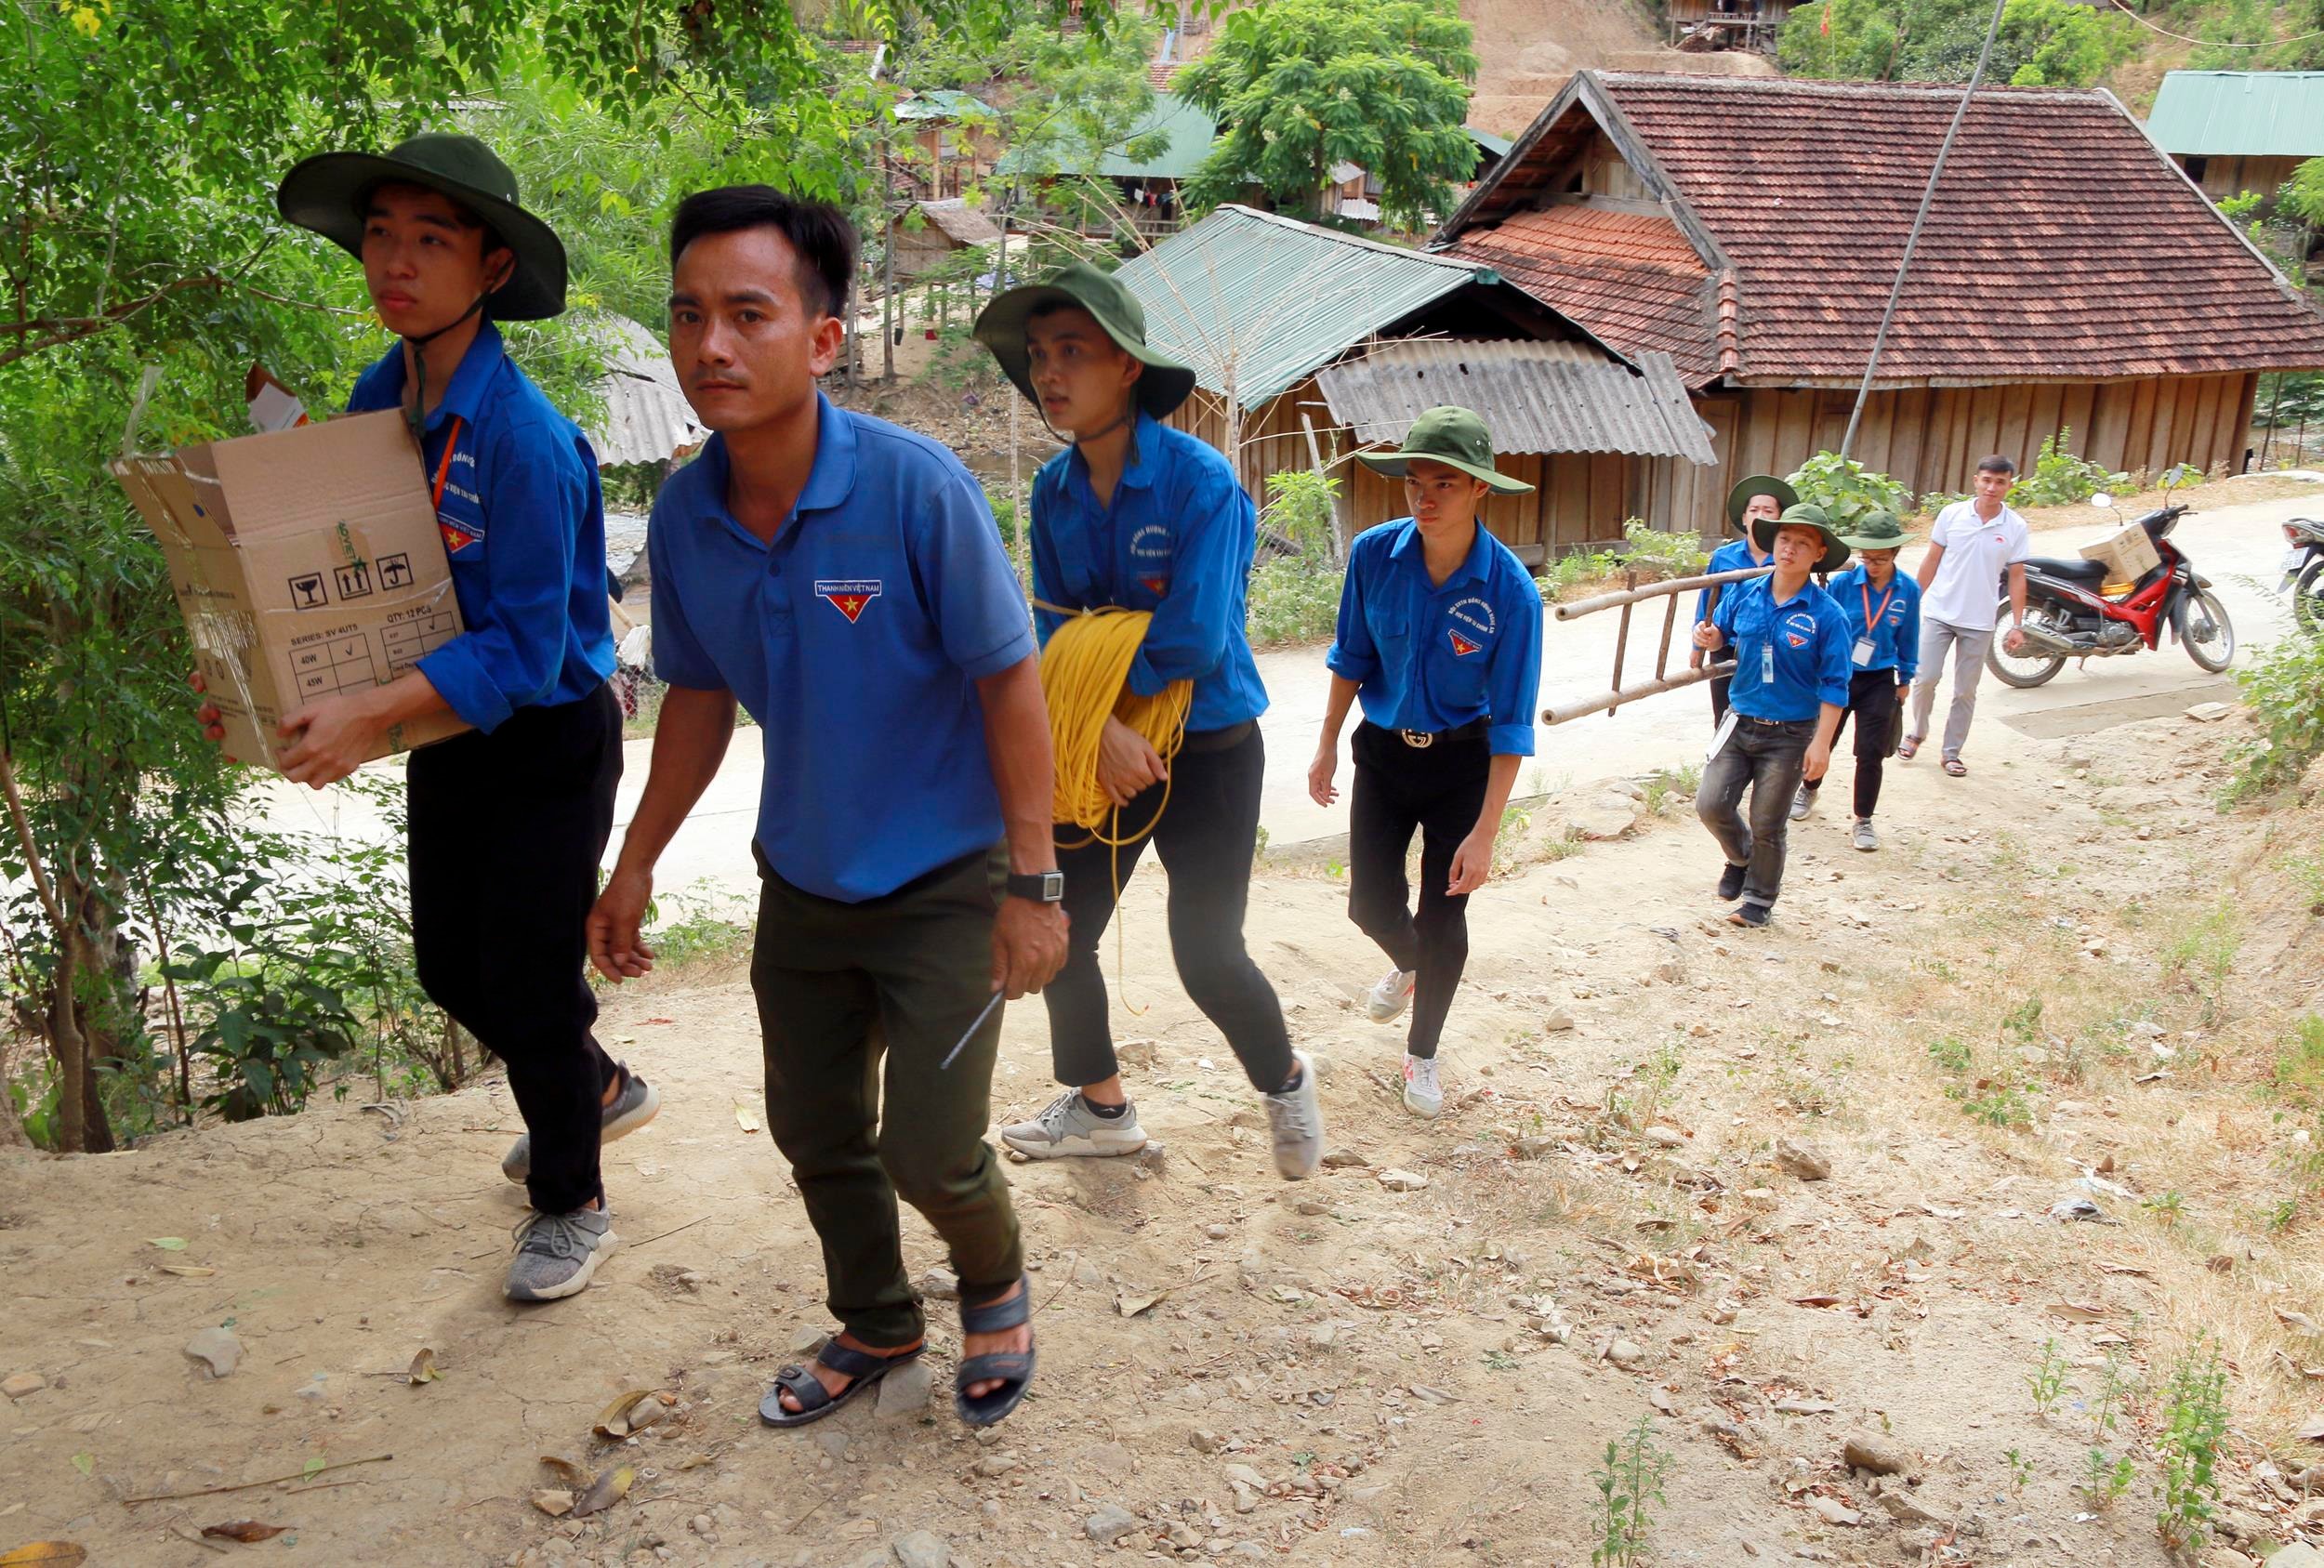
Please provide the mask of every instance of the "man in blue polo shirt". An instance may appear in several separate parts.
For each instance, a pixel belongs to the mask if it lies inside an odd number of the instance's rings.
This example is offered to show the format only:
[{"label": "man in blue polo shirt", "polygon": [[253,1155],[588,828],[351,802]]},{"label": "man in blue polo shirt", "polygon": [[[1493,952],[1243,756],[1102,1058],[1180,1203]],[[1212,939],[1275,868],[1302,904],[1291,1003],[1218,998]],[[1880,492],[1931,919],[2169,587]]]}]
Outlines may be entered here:
[{"label": "man in blue polo shirt", "polygon": [[[1534,487],[1498,473],[1486,424],[1469,409],[1446,406],[1422,414],[1395,453],[1357,455],[1373,470],[1402,480],[1411,517],[1366,531],[1351,547],[1335,640],[1326,659],[1332,675],[1322,733],[1309,773],[1310,797],[1325,807],[1334,803],[1338,739],[1352,704],[1360,697],[1366,718],[1351,743],[1355,767],[1350,831],[1350,917],[1391,956],[1394,968],[1372,989],[1368,1015],[1386,1023],[1412,1006],[1403,1078],[1406,1108],[1427,1118],[1442,1111],[1437,1045],[1468,954],[1465,902],[1491,875],[1494,845],[1522,758],[1533,754],[1542,625],[1540,590],[1511,549],[1484,527],[1477,514],[1489,495],[1529,494]],[[1418,918],[1411,910],[1405,866],[1415,829],[1423,835]]]},{"label": "man in blue polo shirt", "polygon": [[[1773,575],[1739,584],[1695,630],[1695,646],[1710,653],[1731,646],[1736,653],[1729,715],[1720,727],[1697,792],[1697,815],[1720,843],[1727,862],[1717,890],[1722,901],[1741,900],[1727,918],[1737,926],[1765,927],[1778,893],[1784,869],[1790,804],[1801,781],[1824,777],[1836,731],[1849,698],[1851,664],[1848,621],[1839,606],[1811,581],[1811,572],[1836,572],[1850,553],[1820,507],[1802,503],[1753,524],[1754,542],[1774,555]],[[1747,788],[1753,795],[1748,826],[1738,808]]]},{"label": "man in blue polo shirt", "polygon": [[[1792,485],[1772,475],[1748,476],[1732,487],[1726,502],[1727,523],[1736,534],[1712,552],[1702,571],[1707,575],[1769,565],[1768,559],[1752,539],[1752,529],[1760,519],[1776,519],[1799,500]],[[1723,721],[1728,711],[1732,657],[1713,659],[1698,647],[1690,653],[1690,668],[1700,668],[1709,658],[1716,670],[1709,681],[1715,727]],[[1717,603],[1738,585],[1723,585],[1704,589],[1698,595],[1695,621],[1699,624],[1709,620]]]},{"label": "man in blue polo shirt", "polygon": [[321,789],[379,752],[402,723],[449,708],[474,729],[413,753],[408,763],[408,865],[416,968],[428,995],[504,1063],[526,1131],[502,1162],[506,1176],[527,1186],[534,1211],[521,1227],[505,1289],[513,1300],[548,1300],[578,1293],[616,1244],[600,1177],[600,1144],[645,1124],[659,1105],[652,1087],[607,1056],[590,1033],[598,1009],[583,973],[584,934],[622,764],[620,710],[605,681],[614,664],[604,584],[603,522],[596,461],[586,441],[508,358],[493,321],[550,318],[564,309],[565,256],[554,232],[519,204],[514,176],[482,143],[466,136],[419,135],[383,155],[336,152],[294,166],[277,191],[281,213],[358,257],[380,321],[403,341],[357,380],[350,411],[403,409],[430,485],[464,627],[386,686],[324,698],[284,718],[285,776]]},{"label": "man in blue polo shirt", "polygon": [[738,701],[760,723],[765,768],[755,843],[762,884],[751,971],[762,1032],[768,1119],[823,1244],[830,1309],[842,1326],[810,1364],[783,1367],[759,1407],[767,1425],[790,1428],[826,1417],[925,1349],[925,1325],[900,1254],[899,1193],[944,1237],[959,1281],[964,1344],[955,1404],[972,1426],[997,1422],[1021,1400],[1034,1370],[1022,1244],[1002,1171],[984,1134],[1002,999],[1042,988],[1064,961],[1065,926],[1050,837],[1051,750],[1028,613],[979,485],[949,451],[893,425],[834,407],[815,388],[842,348],[854,231],[838,210],[754,185],[702,192],[680,203],[672,226],[672,357],[690,403],[715,436],[657,496],[649,534],[655,669],[668,683],[647,786],[589,927],[591,958],[614,980],[646,973],[654,956],[639,935],[656,860],[724,758]]}]

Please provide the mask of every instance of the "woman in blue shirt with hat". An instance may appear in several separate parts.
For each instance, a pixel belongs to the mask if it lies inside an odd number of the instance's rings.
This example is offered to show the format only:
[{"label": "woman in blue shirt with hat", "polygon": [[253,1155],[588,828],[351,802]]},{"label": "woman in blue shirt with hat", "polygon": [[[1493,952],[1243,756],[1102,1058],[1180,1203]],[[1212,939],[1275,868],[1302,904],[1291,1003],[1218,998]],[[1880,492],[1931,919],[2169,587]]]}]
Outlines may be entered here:
[{"label": "woman in blue shirt with hat", "polygon": [[[1872,821],[1882,791],[1884,760],[1896,750],[1903,700],[1917,675],[1921,591],[1917,580],[1895,570],[1899,549],[1911,540],[1894,513],[1877,510],[1866,514],[1842,542],[1856,552],[1856,563],[1827,579],[1826,591],[1847,618],[1852,667],[1849,700],[1839,725],[1842,729],[1855,719],[1853,845],[1868,853],[1880,847]],[[1807,816],[1824,780],[1803,780],[1790,810],[1793,821]]]},{"label": "woman in blue shirt with hat", "polygon": [[[1308,785],[1318,805],[1333,804],[1339,738],[1352,705],[1360,700],[1365,717],[1351,744],[1354,763],[1349,855],[1351,918],[1389,955],[1395,968],[1373,988],[1367,1009],[1375,1021],[1389,1022],[1411,1006],[1404,1074],[1406,1107],[1431,1118],[1443,1107],[1437,1048],[1468,952],[1465,903],[1491,875],[1494,842],[1523,758],[1533,754],[1543,612],[1538,586],[1512,552],[1477,520],[1487,496],[1530,493],[1532,486],[1499,474],[1485,422],[1469,409],[1446,405],[1421,415],[1396,453],[1357,455],[1368,468],[1402,481],[1411,516],[1367,531],[1352,544],[1333,646],[1326,658],[1333,678]],[[1406,860],[1416,829],[1423,838],[1418,915],[1409,903]]]}]

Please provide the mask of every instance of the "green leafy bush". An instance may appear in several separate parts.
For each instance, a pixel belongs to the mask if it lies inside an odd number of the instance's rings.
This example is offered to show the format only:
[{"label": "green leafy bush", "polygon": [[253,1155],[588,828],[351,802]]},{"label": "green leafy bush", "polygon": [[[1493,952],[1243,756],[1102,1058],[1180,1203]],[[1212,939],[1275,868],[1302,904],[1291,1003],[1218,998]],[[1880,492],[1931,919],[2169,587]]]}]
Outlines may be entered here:
[{"label": "green leafy bush", "polygon": [[2324,639],[2291,636],[2272,643],[2254,662],[2234,672],[2244,700],[2261,723],[2262,734],[2229,749],[2236,773],[2222,796],[2226,805],[2273,792],[2295,783],[2314,758],[2324,752]]},{"label": "green leafy bush", "polygon": [[2022,507],[2080,503],[2101,490],[2119,489],[2128,483],[2128,473],[2113,473],[2073,454],[2068,448],[2072,432],[2068,426],[2044,441],[2038,453],[2033,473],[2020,479],[2011,499]]},{"label": "green leafy bush", "polygon": [[1633,517],[1624,522],[1624,544],[1618,548],[1574,552],[1559,558],[1536,578],[1546,603],[1561,602],[1584,585],[1592,585],[1631,571],[1644,583],[1699,573],[1709,558],[1698,535],[1691,533],[1664,533]]},{"label": "green leafy bush", "polygon": [[1247,628],[1255,647],[1274,647],[1312,643],[1328,639],[1334,631],[1342,582],[1342,573],[1301,555],[1266,560],[1254,568],[1248,584]]},{"label": "green leafy bush", "polygon": [[1912,494],[1908,489],[1884,473],[1866,468],[1862,462],[1821,451],[1788,477],[1802,502],[1820,506],[1843,531],[1869,512],[1883,509],[1903,517],[1911,511]]}]

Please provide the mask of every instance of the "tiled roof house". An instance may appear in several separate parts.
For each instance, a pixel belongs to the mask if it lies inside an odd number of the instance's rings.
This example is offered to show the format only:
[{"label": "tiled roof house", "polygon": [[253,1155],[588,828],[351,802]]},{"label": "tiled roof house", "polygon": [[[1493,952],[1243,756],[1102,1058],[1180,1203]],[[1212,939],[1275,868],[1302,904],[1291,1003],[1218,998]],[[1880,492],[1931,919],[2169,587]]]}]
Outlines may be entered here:
[{"label": "tiled roof house", "polygon": [[[1674,467],[1644,513],[1663,526],[1712,526],[1724,484],[1751,471],[1785,472],[1840,441],[1931,165],[1960,98],[1959,87],[1581,71],[1438,232],[1433,249],[1490,267],[1619,350],[1667,352],[1693,389],[1722,461],[1710,469]],[[2242,464],[2258,374],[2324,367],[2324,315],[2247,242],[2106,93],[2000,87],[1979,91],[1940,184],[1852,455],[1921,490],[1962,491],[1979,456],[2000,450],[2027,468],[2044,438],[2070,427],[2072,449],[2113,469]]]}]

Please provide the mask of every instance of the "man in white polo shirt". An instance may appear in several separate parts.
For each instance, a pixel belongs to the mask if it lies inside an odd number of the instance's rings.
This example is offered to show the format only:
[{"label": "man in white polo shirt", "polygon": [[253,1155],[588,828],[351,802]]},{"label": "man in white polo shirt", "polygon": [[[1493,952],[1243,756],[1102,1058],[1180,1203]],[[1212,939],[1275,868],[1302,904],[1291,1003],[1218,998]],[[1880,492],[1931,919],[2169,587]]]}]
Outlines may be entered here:
[{"label": "man in white polo shirt", "polygon": [[2005,646],[2014,652],[2026,609],[2025,562],[2030,558],[2030,530],[2024,519],[2004,503],[2016,477],[2014,464],[2007,455],[1983,457],[1976,469],[1973,497],[1944,508],[1934,521],[1928,548],[1915,576],[1923,590],[1918,679],[1913,688],[1909,726],[1897,749],[1900,759],[1910,760],[1928,733],[1936,688],[1951,653],[1953,692],[1942,744],[1943,768],[1949,776],[1961,777],[1968,771],[1961,755],[1970,728],[1985,659],[1996,630],[1999,584],[2006,569],[2013,623]]}]

